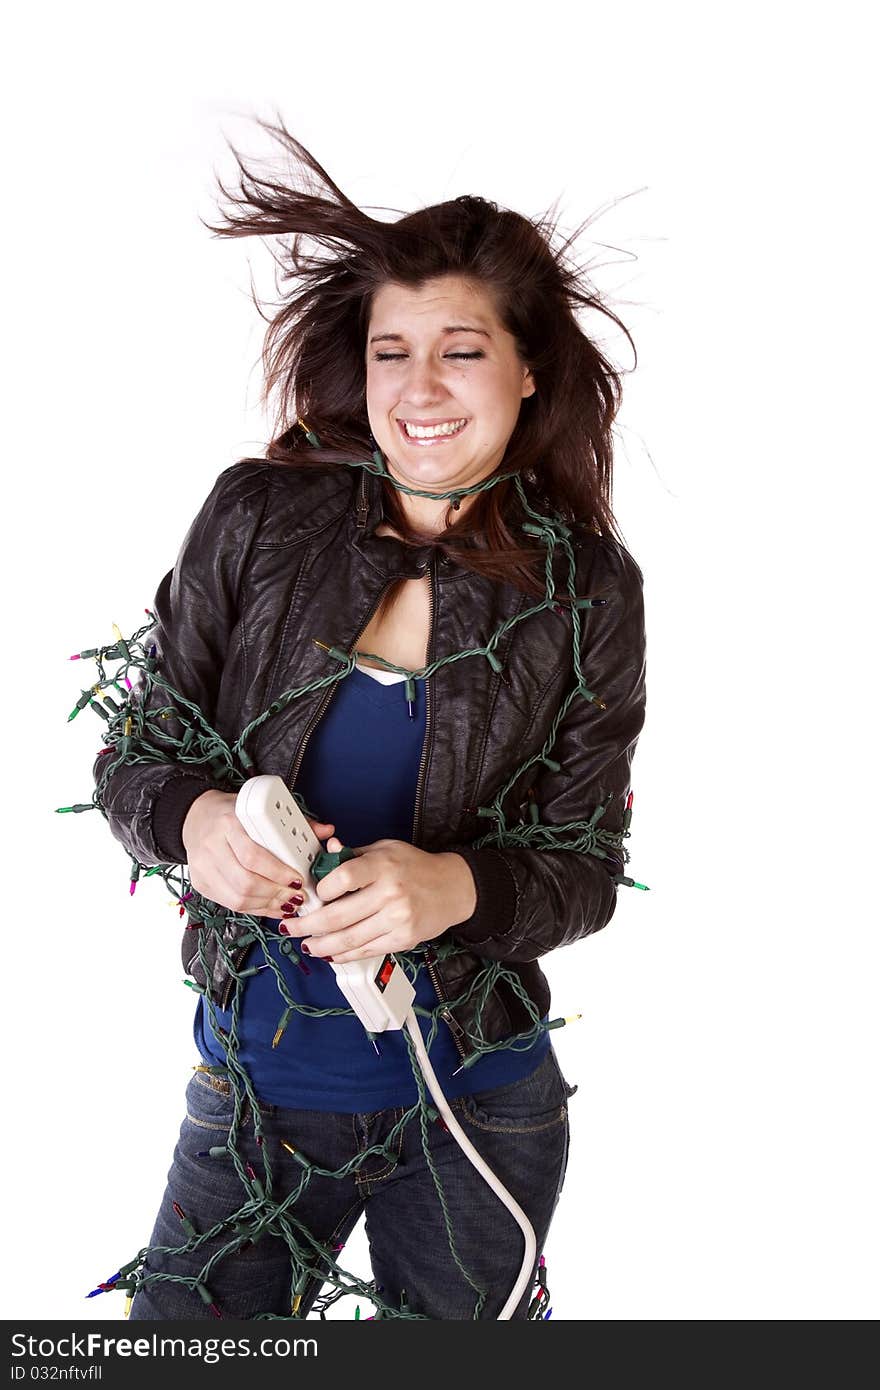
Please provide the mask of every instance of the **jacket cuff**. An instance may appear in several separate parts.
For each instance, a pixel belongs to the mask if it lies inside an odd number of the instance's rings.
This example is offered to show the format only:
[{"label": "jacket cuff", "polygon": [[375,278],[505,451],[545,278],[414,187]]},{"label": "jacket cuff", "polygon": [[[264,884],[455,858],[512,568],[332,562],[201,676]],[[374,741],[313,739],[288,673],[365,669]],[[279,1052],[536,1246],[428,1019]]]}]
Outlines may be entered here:
[{"label": "jacket cuff", "polygon": [[516,915],[517,890],[514,878],[503,854],[488,847],[476,849],[469,845],[454,845],[446,848],[446,852],[458,853],[469,865],[475,882],[477,898],[475,910],[468,919],[449,928],[449,932],[468,946],[477,946],[490,939],[505,936],[513,927]]},{"label": "jacket cuff", "polygon": [[196,799],[207,790],[215,789],[215,784],[209,780],[195,775],[174,778],[164,785],[153,804],[152,817],[152,834],[158,850],[166,863],[181,864],[187,863],[187,852],[182,840],[182,828],[189,810]]}]

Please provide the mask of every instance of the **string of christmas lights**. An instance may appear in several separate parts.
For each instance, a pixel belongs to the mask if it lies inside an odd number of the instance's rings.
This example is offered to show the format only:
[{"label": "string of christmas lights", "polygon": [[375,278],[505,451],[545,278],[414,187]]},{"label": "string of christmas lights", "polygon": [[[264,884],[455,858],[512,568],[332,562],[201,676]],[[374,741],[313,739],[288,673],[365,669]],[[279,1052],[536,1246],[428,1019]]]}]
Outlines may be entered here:
[{"label": "string of christmas lights", "polygon": [[[382,1143],[362,1151],[337,1171],[320,1167],[283,1138],[280,1145],[303,1168],[299,1182],[280,1202],[258,1098],[240,1056],[239,1024],[245,981],[259,970],[272,969],[278,991],[280,1014],[272,1045],[277,1047],[294,1013],[317,1018],[354,1013],[350,1008],[317,1009],[295,1001],[270,950],[272,942],[306,975],[310,968],[296,949],[295,939],[267,929],[260,918],[230,910],[193,889],[185,865],[145,865],[131,857],[130,894],[142,877],[161,877],[179,914],[194,932],[205,979],[212,978],[206,944],[212,940],[234,981],[228,1032],[221,1027],[210,991],[191,978],[182,983],[203,995],[212,1028],[225,1049],[225,1066],[196,1068],[226,1077],[233,1101],[233,1117],[226,1143],[204,1150],[199,1157],[233,1165],[244,1192],[240,1207],[202,1233],[175,1202],[184,1240],[177,1246],[146,1247],[85,1297],[116,1291],[127,1294],[126,1313],[136,1290],[158,1280],[186,1284],[217,1318],[224,1316],[210,1288],[216,1266],[268,1233],[284,1242],[290,1255],[290,1318],[298,1318],[303,1293],[311,1278],[319,1280],[319,1295],[312,1306],[319,1315],[348,1293],[372,1301],[376,1318],[424,1318],[410,1310],[403,1294],[397,1307],[385,1299],[382,1288],[341,1268],[337,1257],[343,1245],[326,1245],[315,1239],[295,1214],[295,1205],[315,1175],[344,1179],[376,1152],[396,1163],[391,1144],[400,1130],[415,1121],[442,1212],[450,1253],[476,1296],[472,1318],[479,1319],[488,1292],[465,1269],[457,1252],[451,1217],[430,1149],[430,1126],[444,1123],[429,1100],[411,1039],[404,1033],[419,1097]],[[606,599],[577,598],[575,591],[576,559],[564,521],[532,510],[517,474],[505,474],[448,494],[457,509],[461,498],[512,477],[528,520],[521,528],[545,545],[545,598],[502,624],[484,645],[449,654],[417,670],[400,667],[373,653],[350,654],[316,637],[312,639],[340,669],[281,694],[228,745],[199,708],[166,680],[158,666],[156,643],[144,644],[157,616],[145,608],[149,622],[126,638],[113,623],[114,643],[78,651],[69,660],[94,660],[98,676],[80,693],[68,721],[88,706],[105,722],[104,741],[91,801],[56,808],[59,814],[99,810],[107,818],[102,793],[114,771],[123,764],[163,763],[205,771],[224,789],[234,793],[255,771],[247,746],[257,729],[297,698],[348,676],[362,657],[405,676],[406,699],[414,700],[416,679],[425,681],[448,662],[482,657],[504,678],[497,647],[510,627],[549,608],[563,612],[554,595],[553,558],[558,545],[567,557],[575,682],[556,714],[543,748],[515,771],[488,806],[470,808],[495,825],[473,845],[564,850],[607,858],[607,849],[618,848],[627,864],[633,793],[629,791],[620,832],[599,825],[610,800],[596,807],[589,820],[554,826],[542,823],[533,788],[529,790],[517,824],[508,825],[502,803],[513,784],[536,763],[560,771],[551,754],[557,733],[574,699],[579,696],[605,709],[604,701],[586,686],[580,664],[581,610],[606,604]],[[430,1049],[444,1014],[474,997],[477,1017],[460,1067],[468,1068],[489,1052],[530,1048],[541,1034],[574,1020],[562,1017],[543,1022],[517,975],[498,961],[486,961],[460,995],[414,1012],[429,1020],[426,1046]],[[498,981],[503,979],[519,998],[533,1026],[499,1042],[486,1041],[481,1024],[483,1004]],[[465,951],[452,940],[437,940],[395,955],[413,984],[427,964]],[[197,1251],[220,1241],[195,1277],[148,1269],[152,1252],[173,1256]],[[544,1256],[540,1258],[528,1317],[533,1320],[550,1318]],[[245,1111],[249,1111],[263,1170],[259,1175],[240,1150]],[[402,492],[436,498],[438,494],[408,487],[390,476],[378,448],[369,463],[350,463],[383,476]],[[317,879],[337,865],[340,856],[324,852],[313,866]],[[262,953],[262,963],[236,966],[236,952],[250,946],[247,958]],[[648,887],[623,874],[613,874],[613,882],[642,889]],[[292,792],[305,815],[318,819],[298,792]],[[318,436],[301,422],[311,444],[319,446]],[[256,1318],[278,1320],[287,1316],[266,1312]],[[121,663],[109,675],[108,663]]]}]

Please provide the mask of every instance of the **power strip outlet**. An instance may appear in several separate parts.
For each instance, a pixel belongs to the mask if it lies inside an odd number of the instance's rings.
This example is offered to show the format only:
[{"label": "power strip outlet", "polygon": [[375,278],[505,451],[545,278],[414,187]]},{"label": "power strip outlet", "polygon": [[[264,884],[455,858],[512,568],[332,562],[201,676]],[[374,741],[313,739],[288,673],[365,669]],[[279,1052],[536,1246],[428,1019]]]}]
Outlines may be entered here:
[{"label": "power strip outlet", "polygon": [[[302,881],[304,902],[299,908],[298,917],[304,917],[325,904],[317,897],[312,869],[324,849],[282,779],[276,775],[259,775],[246,781],[237,794],[235,809],[238,818],[249,837],[297,872]],[[402,1029],[416,991],[392,953],[340,964],[331,962],[341,992],[364,1026],[370,1033],[380,1033],[389,1029]]]}]

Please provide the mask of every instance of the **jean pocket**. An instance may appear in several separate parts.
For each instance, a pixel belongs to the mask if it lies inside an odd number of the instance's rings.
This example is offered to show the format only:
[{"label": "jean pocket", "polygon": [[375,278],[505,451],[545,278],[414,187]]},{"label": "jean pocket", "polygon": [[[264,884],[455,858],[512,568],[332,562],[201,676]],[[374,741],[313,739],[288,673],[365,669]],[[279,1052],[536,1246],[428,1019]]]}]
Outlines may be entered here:
[{"label": "jean pocket", "polygon": [[[203,1130],[226,1134],[232,1125],[235,1117],[236,1100],[231,1083],[226,1076],[195,1070],[186,1088],[187,1119],[194,1125]],[[247,1123],[251,1113],[250,1101],[242,1096],[239,1121],[241,1125]]]},{"label": "jean pocket", "polygon": [[479,1129],[511,1133],[528,1133],[563,1125],[567,1119],[567,1084],[563,1079],[551,1047],[540,1065],[529,1075],[516,1082],[461,1097],[451,1103],[467,1121]]}]

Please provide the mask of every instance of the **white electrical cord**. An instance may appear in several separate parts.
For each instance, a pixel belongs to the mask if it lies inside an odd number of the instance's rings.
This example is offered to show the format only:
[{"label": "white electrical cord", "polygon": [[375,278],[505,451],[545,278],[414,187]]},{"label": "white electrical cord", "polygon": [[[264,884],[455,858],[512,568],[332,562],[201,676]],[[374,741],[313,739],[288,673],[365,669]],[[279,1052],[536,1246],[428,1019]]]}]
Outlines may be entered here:
[{"label": "white electrical cord", "polygon": [[404,1023],[412,1039],[420,1066],[429,1090],[437,1108],[462,1151],[510,1212],[522,1230],[525,1242],[525,1251],[521,1270],[504,1306],[498,1316],[498,1320],[509,1320],[531,1280],[537,1251],[535,1232],[524,1211],[488,1166],[462,1129],[452,1112],[440,1086],[427,1053],[422,1035],[414,1012],[410,1008]]},{"label": "white electrical cord", "polygon": [[[497,1320],[510,1319],[530,1281],[535,1264],[536,1236],[527,1216],[479,1154],[461,1128],[450,1109],[431,1064],[411,1003],[416,991],[391,954],[384,957],[366,958],[346,964],[333,965],[339,988],[368,1032],[407,1028],[431,1096],[460,1149],[508,1209],[524,1234],[525,1248],[522,1268]],[[300,873],[305,884],[312,864],[312,855],[305,852],[299,837],[307,847],[321,849],[312,829],[279,776],[258,775],[245,782],[236,796],[235,813],[250,838]],[[299,916],[305,917],[320,904],[312,890]]]}]

